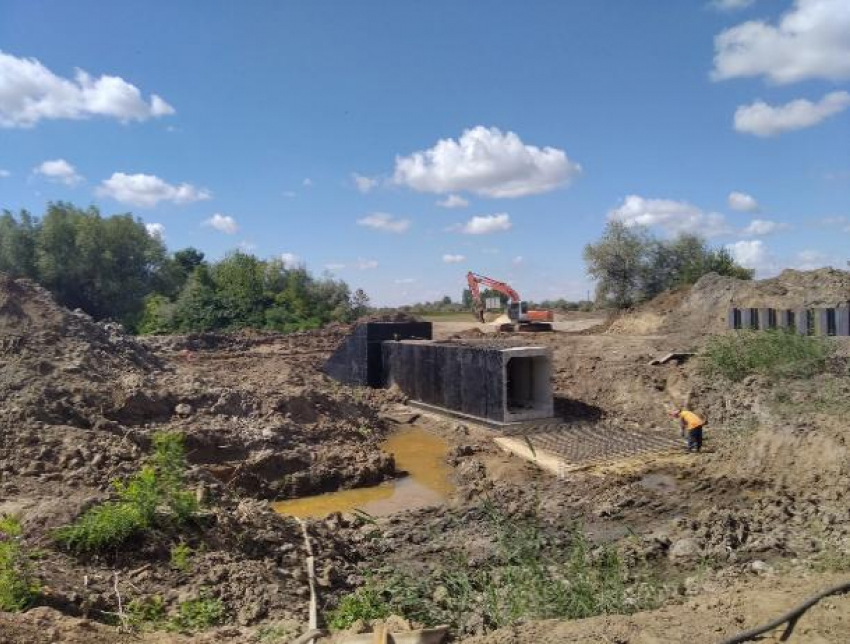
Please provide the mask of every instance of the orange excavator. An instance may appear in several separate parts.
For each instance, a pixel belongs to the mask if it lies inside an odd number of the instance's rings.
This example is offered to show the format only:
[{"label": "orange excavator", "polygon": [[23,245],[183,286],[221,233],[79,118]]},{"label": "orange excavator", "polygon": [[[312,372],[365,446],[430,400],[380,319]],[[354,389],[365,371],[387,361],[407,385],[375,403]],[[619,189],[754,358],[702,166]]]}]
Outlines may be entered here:
[{"label": "orange excavator", "polygon": [[481,323],[485,322],[484,316],[485,306],[481,298],[479,285],[483,284],[489,288],[505,295],[509,298],[506,312],[508,320],[500,326],[500,330],[509,331],[535,332],[540,331],[552,331],[554,318],[553,312],[549,310],[529,310],[528,305],[512,287],[506,283],[470,271],[466,276],[471,294],[476,317]]}]

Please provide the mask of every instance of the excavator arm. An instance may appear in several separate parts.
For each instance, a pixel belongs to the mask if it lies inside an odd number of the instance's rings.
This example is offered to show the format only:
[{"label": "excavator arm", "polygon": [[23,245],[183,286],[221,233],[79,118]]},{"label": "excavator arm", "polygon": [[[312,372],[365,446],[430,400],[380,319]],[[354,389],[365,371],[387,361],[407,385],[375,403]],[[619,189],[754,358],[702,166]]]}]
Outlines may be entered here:
[{"label": "excavator arm", "polygon": [[505,295],[513,302],[520,302],[521,298],[517,292],[509,285],[505,283],[470,271],[467,275],[467,279],[471,294],[476,316],[479,322],[483,323],[485,306],[481,298],[479,284],[483,284],[487,287],[497,291]]}]

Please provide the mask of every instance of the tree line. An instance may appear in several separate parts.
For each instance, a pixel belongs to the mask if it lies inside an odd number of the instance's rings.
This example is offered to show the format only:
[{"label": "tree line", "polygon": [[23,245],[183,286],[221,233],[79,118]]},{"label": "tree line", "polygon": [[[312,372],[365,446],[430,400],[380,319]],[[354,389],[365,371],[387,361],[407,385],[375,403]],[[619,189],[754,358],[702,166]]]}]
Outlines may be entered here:
[{"label": "tree line", "polygon": [[584,247],[584,257],[589,275],[596,280],[596,306],[624,308],[649,299],[667,290],[695,283],[701,276],[711,273],[747,280],[752,279],[754,271],[738,265],[726,248],[710,248],[701,236],[683,233],[671,240],[660,240],[650,234],[647,229],[639,226],[630,227],[621,222],[609,222],[600,240]]},{"label": "tree line", "polygon": [[51,203],[40,219],[23,210],[16,215],[5,209],[0,217],[0,272],[33,279],[52,292],[58,302],[71,309],[80,308],[97,319],[119,320],[128,330],[143,333],[192,332],[249,328],[289,331],[316,328],[333,321],[348,322],[365,313],[370,302],[362,289],[352,294],[346,282],[326,277],[317,278],[303,267],[287,267],[278,259],[263,260],[240,251],[210,263],[200,251],[190,247],[170,253],[161,238],[148,232],[142,221],[128,214],[103,217],[97,208],[81,209],[64,202]]}]

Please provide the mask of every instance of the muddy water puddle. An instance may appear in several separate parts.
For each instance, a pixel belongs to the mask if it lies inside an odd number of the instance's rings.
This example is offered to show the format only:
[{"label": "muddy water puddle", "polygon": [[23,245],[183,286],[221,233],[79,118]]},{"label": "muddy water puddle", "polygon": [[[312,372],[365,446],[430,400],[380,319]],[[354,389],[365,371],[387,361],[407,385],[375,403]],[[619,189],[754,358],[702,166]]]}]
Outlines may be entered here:
[{"label": "muddy water puddle", "polygon": [[409,473],[405,477],[370,487],[359,488],[282,501],[273,504],[274,509],[280,513],[298,517],[322,517],[334,512],[344,512],[358,509],[375,516],[385,516],[399,511],[441,504],[455,491],[451,478],[451,469],[445,462],[449,444],[438,436],[416,427],[407,427],[393,433],[381,446],[382,451],[394,454],[397,469]]}]

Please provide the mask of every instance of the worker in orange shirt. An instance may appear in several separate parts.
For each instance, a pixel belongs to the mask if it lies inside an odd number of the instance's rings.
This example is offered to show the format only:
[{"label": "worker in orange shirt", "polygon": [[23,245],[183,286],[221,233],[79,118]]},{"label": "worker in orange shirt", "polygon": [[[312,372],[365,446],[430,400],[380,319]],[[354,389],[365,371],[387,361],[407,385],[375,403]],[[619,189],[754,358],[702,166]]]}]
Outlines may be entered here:
[{"label": "worker in orange shirt", "polygon": [[700,452],[703,440],[703,430],[705,422],[700,416],[689,410],[676,408],[671,412],[671,416],[679,420],[681,425],[683,436],[687,435],[687,452]]}]

